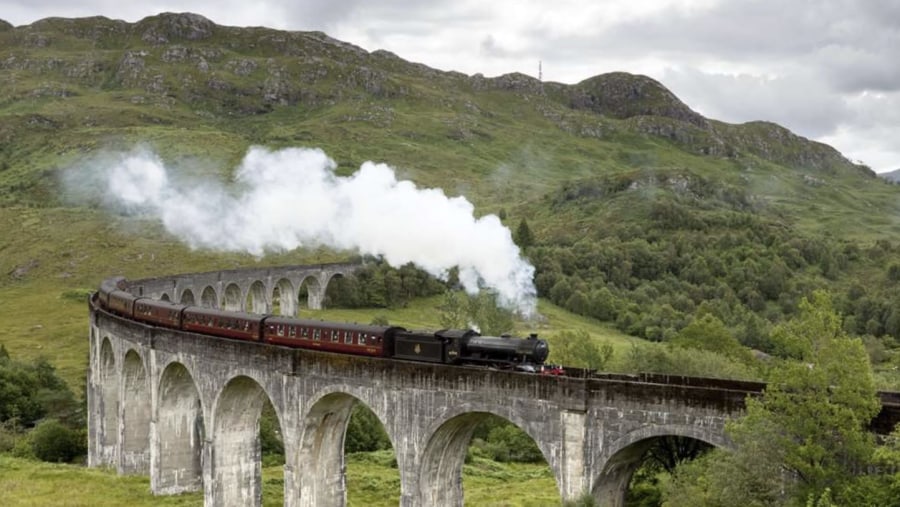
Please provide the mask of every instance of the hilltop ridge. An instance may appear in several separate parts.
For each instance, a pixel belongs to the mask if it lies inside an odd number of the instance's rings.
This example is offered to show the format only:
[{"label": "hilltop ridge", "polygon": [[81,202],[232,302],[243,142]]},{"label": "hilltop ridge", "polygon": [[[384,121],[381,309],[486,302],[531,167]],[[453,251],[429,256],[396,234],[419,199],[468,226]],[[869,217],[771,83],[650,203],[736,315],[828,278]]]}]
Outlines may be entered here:
[{"label": "hilltop ridge", "polygon": [[[77,103],[94,96],[126,107],[139,106],[146,112],[130,125],[164,124],[172,111],[183,109],[213,118],[267,114],[279,107],[332,108],[349,103],[392,101],[414,102],[422,110],[449,109],[476,123],[495,112],[483,99],[492,92],[503,93],[519,107],[529,107],[568,134],[601,138],[616,131],[659,137],[695,154],[732,158],[744,152],[773,162],[800,166],[819,171],[855,169],[854,165],[832,148],[795,135],[777,125],[761,122],[734,126],[706,118],[692,110],[659,82],[647,77],[618,72],[595,76],[574,85],[545,82],[517,73],[488,78],[441,71],[407,61],[383,50],[370,52],[319,32],[288,32],[259,27],[242,28],[221,26],[196,13],[164,13],[132,23],[100,17],[71,19],[47,18],[28,25],[0,30],[0,70],[7,74],[3,81],[7,90],[0,99],[0,112],[22,114],[25,108],[13,106],[24,101],[64,99]],[[24,129],[42,127],[69,128],[78,125],[72,115],[36,107],[36,117],[17,118]],[[398,112],[364,112],[363,118],[389,128],[388,117]],[[472,128],[462,127],[456,137],[470,138]],[[604,118],[621,122],[605,123]]]}]

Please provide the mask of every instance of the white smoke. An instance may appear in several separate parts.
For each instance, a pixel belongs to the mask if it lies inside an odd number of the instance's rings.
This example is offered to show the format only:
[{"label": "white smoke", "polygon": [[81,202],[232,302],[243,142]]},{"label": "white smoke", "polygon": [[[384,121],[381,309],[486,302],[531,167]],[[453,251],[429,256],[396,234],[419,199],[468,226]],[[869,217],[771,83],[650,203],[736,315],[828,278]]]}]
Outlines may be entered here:
[{"label": "white smoke", "polygon": [[424,189],[407,180],[399,181],[388,165],[365,162],[355,174],[344,178],[335,174],[336,163],[320,149],[292,148],[274,151],[252,146],[236,172],[237,191],[211,182],[187,185],[173,184],[163,163],[157,156],[144,150],[121,156],[108,171],[106,182],[116,204],[157,215],[167,229],[194,248],[247,252],[258,256],[267,251],[282,251],[321,245],[383,257],[392,267],[412,263],[433,275],[445,279],[450,269],[458,266],[460,283],[471,294],[483,287],[496,290],[500,303],[529,317],[535,313],[536,290],[533,284],[534,267],[522,258],[510,232],[494,214],[475,219],[473,205],[463,197],[448,198],[441,189]]}]

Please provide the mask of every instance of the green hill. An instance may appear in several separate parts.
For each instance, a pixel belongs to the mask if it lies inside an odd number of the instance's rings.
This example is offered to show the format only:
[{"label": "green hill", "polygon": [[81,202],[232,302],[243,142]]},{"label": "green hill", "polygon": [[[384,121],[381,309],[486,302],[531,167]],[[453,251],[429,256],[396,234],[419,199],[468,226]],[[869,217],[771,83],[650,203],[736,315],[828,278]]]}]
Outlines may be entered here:
[{"label": "green hill", "polygon": [[[795,311],[798,300],[818,287],[832,290],[849,332],[869,336],[884,360],[900,335],[900,295],[894,284],[900,277],[900,187],[886,183],[866,167],[851,163],[835,150],[763,121],[734,125],[702,117],[652,78],[622,73],[603,74],[574,85],[544,83],[519,73],[490,78],[435,70],[384,51],[369,52],[321,33],[219,26],[195,14],[159,14],[133,24],[104,18],[45,19],[26,26],[0,25],[0,299],[17,312],[6,315],[11,352],[35,355],[34,341],[72,369],[85,362],[72,348],[54,346],[61,334],[83,333],[79,297],[108,275],[122,273],[131,278],[251,264],[341,260],[348,254],[323,250],[286,252],[260,260],[243,255],[188,250],[152,220],[105,211],[98,188],[76,196],[65,187],[83,165],[139,145],[149,147],[182,175],[210,177],[227,184],[250,145],[319,147],[338,162],[337,174],[350,175],[366,160],[388,163],[421,187],[437,187],[472,200],[479,215],[498,213],[513,232],[525,225],[531,236],[524,252],[536,266],[539,295],[573,312],[604,321],[632,336],[667,341],[699,313],[713,313],[745,345],[772,352],[767,329]],[[48,313],[60,299],[71,306],[71,324],[57,330]]]}]

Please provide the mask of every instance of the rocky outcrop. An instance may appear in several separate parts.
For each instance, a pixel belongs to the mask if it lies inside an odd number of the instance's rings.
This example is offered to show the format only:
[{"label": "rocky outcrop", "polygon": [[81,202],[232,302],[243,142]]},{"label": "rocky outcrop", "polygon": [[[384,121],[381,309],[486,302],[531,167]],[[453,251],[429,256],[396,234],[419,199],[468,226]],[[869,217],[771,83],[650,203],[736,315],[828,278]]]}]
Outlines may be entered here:
[{"label": "rocky outcrop", "polygon": [[14,29],[13,25],[6,21],[2,19],[0,19],[0,32],[8,31]]},{"label": "rocky outcrop", "polygon": [[191,13],[164,13],[159,15],[145,18],[140,21],[134,26],[134,30],[145,43],[156,45],[166,44],[177,41],[197,41],[210,38],[214,33],[216,26],[212,21],[200,15]]},{"label": "rocky outcrop", "polygon": [[570,106],[576,109],[589,110],[602,115],[623,119],[639,116],[661,116],[689,123],[702,128],[708,128],[708,120],[692,110],[661,84],[649,77],[621,72],[616,72],[596,76],[583,81],[572,87],[569,91]]}]

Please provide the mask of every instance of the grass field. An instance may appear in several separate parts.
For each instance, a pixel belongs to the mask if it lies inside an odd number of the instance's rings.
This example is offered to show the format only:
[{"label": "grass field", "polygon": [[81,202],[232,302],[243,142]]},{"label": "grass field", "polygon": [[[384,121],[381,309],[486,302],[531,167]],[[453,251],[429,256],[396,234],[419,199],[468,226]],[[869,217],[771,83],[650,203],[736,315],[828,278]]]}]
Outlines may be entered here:
[{"label": "grass field", "polygon": [[[150,493],[149,477],[140,476],[118,476],[112,470],[88,469],[80,466],[37,462],[0,455],[0,505],[7,507],[86,507],[203,506],[203,498],[200,492],[168,496],[155,496]],[[499,507],[543,507],[561,504],[556,483],[547,465],[506,464],[475,458],[472,463],[464,466],[463,484],[467,505]],[[353,454],[347,458],[347,506],[352,507],[395,507],[399,503],[400,487],[398,471],[389,464],[394,454],[391,450],[375,453]],[[283,504],[283,483],[281,467],[268,467],[263,470],[263,506],[272,507]]]}]

